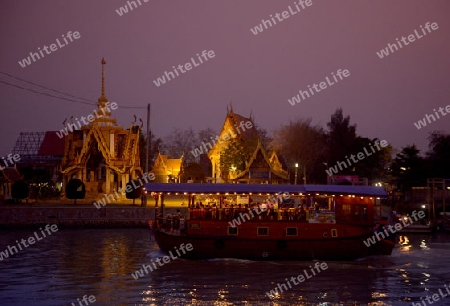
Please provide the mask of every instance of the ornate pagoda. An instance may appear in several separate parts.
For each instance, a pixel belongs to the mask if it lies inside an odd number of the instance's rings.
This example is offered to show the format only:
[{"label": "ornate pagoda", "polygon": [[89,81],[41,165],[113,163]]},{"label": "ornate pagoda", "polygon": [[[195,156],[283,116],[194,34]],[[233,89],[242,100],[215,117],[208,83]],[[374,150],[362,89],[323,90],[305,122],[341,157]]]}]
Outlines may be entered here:
[{"label": "ornate pagoda", "polygon": [[65,184],[73,177],[79,178],[85,183],[87,198],[96,198],[101,194],[109,194],[116,191],[120,188],[124,189],[126,185],[130,180],[142,175],[140,164],[139,143],[140,127],[131,123],[128,130],[123,129],[111,115],[110,104],[105,95],[105,86],[104,67],[106,63],[102,58],[102,80],[101,95],[98,100],[97,109],[94,114],[102,114],[87,124],[65,136],[64,153],[60,169]]}]

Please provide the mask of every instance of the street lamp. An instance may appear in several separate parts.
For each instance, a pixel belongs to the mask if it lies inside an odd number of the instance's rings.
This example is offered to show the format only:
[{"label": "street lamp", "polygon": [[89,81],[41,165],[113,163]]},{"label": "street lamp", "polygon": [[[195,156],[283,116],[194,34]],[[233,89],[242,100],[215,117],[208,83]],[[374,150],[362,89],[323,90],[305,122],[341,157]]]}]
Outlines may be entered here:
[{"label": "street lamp", "polygon": [[299,167],[298,163],[295,163],[295,184],[294,182],[295,186],[297,183],[297,179],[298,169],[298,165]]},{"label": "street lamp", "polygon": [[304,166],[303,169],[303,184],[306,185],[306,166]]}]

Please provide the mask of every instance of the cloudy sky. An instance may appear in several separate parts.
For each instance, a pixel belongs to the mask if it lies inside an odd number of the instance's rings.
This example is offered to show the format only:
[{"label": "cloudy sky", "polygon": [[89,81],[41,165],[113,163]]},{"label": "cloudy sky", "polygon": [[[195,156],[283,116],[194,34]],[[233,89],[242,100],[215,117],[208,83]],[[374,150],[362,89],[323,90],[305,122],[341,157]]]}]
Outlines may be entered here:
[{"label": "cloudy sky", "polygon": [[[1,0],[0,5],[0,39],[1,43],[0,76],[0,157],[11,152],[20,132],[60,130],[64,118],[86,116],[92,112],[96,105],[77,103],[51,97],[15,87],[10,84],[53,95],[59,94],[16,79],[12,76],[95,102],[100,95],[102,56],[106,61],[106,97],[120,106],[113,114],[121,125],[127,127],[135,114],[145,120],[147,102],[152,104],[151,129],[158,136],[168,135],[174,127],[200,129],[210,127],[218,131],[225,117],[227,105],[232,101],[234,110],[246,117],[252,112],[258,125],[270,131],[293,119],[312,117],[313,123],[325,126],[335,109],[342,107],[345,115],[350,115],[359,135],[384,139],[396,148],[414,143],[426,151],[428,132],[435,130],[450,132],[450,116],[444,116],[419,130],[414,123],[450,103],[450,41],[450,1],[383,0],[379,1],[346,0],[338,1],[312,1],[312,5],[303,7],[293,0],[159,1],[135,1],[138,7],[120,15],[116,12],[128,2],[123,0],[97,1],[39,1]],[[329,79],[340,69],[349,69],[349,76],[292,106],[288,101],[302,90]],[[198,65],[157,87],[153,81],[175,66],[192,63],[192,56]],[[376,53],[412,33],[414,41],[381,58]],[[45,46],[50,53],[23,67],[18,63]],[[256,35],[251,30],[272,15],[276,23]],[[216,55],[200,64],[196,54],[211,50]],[[421,28],[428,22],[436,22],[439,28],[425,35]],[[63,42],[69,31],[80,33],[79,39]],[[58,40],[63,46],[49,47]]]}]

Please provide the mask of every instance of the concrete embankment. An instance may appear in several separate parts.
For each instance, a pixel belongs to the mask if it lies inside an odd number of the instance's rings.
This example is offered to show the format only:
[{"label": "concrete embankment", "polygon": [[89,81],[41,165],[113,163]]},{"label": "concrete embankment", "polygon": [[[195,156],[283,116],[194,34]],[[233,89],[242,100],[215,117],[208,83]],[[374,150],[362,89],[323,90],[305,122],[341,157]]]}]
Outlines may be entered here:
[{"label": "concrete embankment", "polygon": [[153,220],[155,211],[154,207],[123,206],[108,206],[98,209],[90,205],[83,206],[79,205],[68,206],[66,205],[49,205],[42,204],[38,205],[4,205],[0,206],[0,227],[7,228],[14,228],[35,227],[48,224],[56,224],[60,227],[148,227],[148,220]]}]

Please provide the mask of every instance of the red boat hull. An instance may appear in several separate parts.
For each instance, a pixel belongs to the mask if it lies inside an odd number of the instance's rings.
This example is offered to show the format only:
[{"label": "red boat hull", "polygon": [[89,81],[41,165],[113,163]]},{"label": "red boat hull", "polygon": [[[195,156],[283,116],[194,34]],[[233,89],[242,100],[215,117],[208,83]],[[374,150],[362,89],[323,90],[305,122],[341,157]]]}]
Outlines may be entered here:
[{"label": "red boat hull", "polygon": [[[191,259],[222,258],[233,258],[263,260],[352,260],[371,255],[390,255],[395,244],[382,240],[369,247],[362,242],[373,235],[371,229],[355,226],[332,224],[316,224],[288,222],[277,222],[270,225],[270,237],[245,235],[246,232],[256,232],[257,227],[264,225],[258,222],[250,222],[239,227],[241,235],[212,235],[212,230],[208,225],[216,226],[214,232],[218,233],[227,228],[227,223],[216,221],[210,224],[205,220],[201,225],[203,229],[194,234],[190,229],[187,234],[174,234],[168,233],[163,229],[155,229],[154,234],[159,247],[166,252],[173,251],[182,244],[192,244],[193,249],[181,257]],[[299,226],[298,236],[290,237],[283,236],[286,226]],[[332,235],[331,229],[336,231]]]}]

